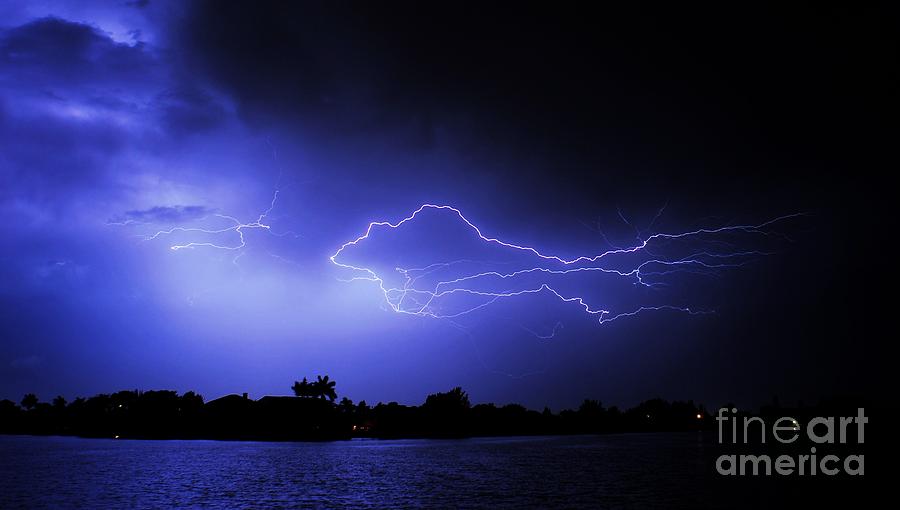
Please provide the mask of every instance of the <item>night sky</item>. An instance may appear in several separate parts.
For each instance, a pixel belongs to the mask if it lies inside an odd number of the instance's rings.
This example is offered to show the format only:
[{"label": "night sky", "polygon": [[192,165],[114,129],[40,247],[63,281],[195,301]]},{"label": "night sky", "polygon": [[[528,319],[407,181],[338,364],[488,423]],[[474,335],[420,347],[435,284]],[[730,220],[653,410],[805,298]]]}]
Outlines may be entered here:
[{"label": "night sky", "polygon": [[[891,197],[896,188],[880,181],[895,169],[897,69],[896,9],[881,7],[666,5],[371,2],[3,2],[0,12],[0,399],[35,391],[43,400],[127,389],[196,390],[210,399],[227,393],[287,394],[294,379],[326,373],[337,381],[337,392],[357,400],[420,403],[427,394],[462,385],[476,402],[519,402],[535,408],[576,406],[585,396],[624,406],[653,397],[746,405],[853,394],[877,398],[882,390],[885,310],[889,303]],[[544,291],[500,299],[480,307],[479,295],[453,295],[438,304],[442,318],[395,312],[374,281],[329,260],[343,244],[364,234],[370,221],[400,221],[425,203],[454,206],[487,236],[567,259],[638,245],[653,234],[762,223],[787,214],[804,213],[758,232],[729,232],[650,244],[652,255],[670,260],[710,250],[732,255],[733,268],[699,268],[652,276],[649,288],[622,277],[582,273],[478,283],[477,291],[498,293],[537,287],[551,279],[556,290],[618,313],[668,305],[714,313],[650,310],[601,324],[581,307]],[[425,280],[484,271],[513,271],[536,265],[534,254],[481,240],[450,210],[428,210],[399,229],[375,228],[369,238],[341,253],[340,262],[402,279],[395,269],[453,262]],[[608,266],[622,270],[644,261],[620,256]]]}]

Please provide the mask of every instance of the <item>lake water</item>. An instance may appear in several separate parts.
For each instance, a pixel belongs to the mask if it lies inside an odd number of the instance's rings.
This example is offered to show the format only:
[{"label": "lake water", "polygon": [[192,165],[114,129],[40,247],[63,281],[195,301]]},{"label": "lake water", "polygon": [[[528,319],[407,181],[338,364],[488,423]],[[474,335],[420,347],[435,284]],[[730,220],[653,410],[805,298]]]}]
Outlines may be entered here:
[{"label": "lake water", "polygon": [[[200,441],[152,441],[0,436],[0,508],[275,508],[336,507],[515,508],[548,507],[583,508],[642,508],[768,506],[780,507],[785,501],[784,483],[767,480],[761,489],[747,487],[748,480],[724,480],[714,473],[714,453],[708,439],[696,433],[677,434],[635,434],[565,437],[483,438],[460,440],[360,440],[324,443],[267,443]],[[786,494],[790,499],[807,492],[802,485]]]}]

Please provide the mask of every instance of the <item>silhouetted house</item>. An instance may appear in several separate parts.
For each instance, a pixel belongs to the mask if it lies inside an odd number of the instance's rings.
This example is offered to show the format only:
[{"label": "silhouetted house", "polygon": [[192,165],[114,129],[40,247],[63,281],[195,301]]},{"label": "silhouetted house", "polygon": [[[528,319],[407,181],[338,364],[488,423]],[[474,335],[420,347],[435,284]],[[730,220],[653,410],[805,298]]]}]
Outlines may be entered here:
[{"label": "silhouetted house", "polygon": [[234,395],[225,396],[211,401],[204,405],[203,413],[205,430],[209,431],[211,437],[222,439],[289,440],[320,440],[345,438],[350,436],[351,428],[349,424],[345,424],[334,404],[324,399],[289,396],[265,396],[255,401],[250,399],[247,395]]},{"label": "silhouetted house", "polygon": [[261,425],[260,434],[264,437],[283,440],[297,438],[302,428],[301,423],[305,422],[303,403],[309,399],[291,396],[264,396],[258,400],[257,415]]},{"label": "silhouetted house", "polygon": [[226,409],[230,410],[243,409],[249,409],[252,405],[253,401],[248,398],[248,394],[244,393],[243,395],[232,394],[223,396],[217,399],[211,400],[205,404],[207,409]]},{"label": "silhouetted house", "polygon": [[210,437],[221,439],[251,439],[256,437],[255,425],[256,417],[255,401],[249,399],[246,393],[242,395],[232,394],[207,402],[203,407],[203,424]]},{"label": "silhouetted house", "polygon": [[319,440],[349,437],[351,430],[349,426],[344,424],[334,404],[324,399],[289,396],[264,396],[257,401],[257,412],[260,422],[264,425],[260,432],[262,437],[274,439]]}]

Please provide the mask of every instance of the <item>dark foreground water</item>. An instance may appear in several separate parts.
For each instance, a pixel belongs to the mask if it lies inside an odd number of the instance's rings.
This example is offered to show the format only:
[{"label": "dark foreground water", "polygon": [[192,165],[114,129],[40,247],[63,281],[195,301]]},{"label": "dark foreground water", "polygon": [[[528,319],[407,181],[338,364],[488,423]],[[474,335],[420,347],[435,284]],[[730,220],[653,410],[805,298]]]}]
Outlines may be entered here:
[{"label": "dark foreground water", "polygon": [[198,441],[136,441],[50,437],[0,436],[0,508],[285,508],[324,507],[531,508],[535,507],[594,508],[782,507],[823,498],[819,486],[800,481],[725,480],[714,473],[714,445],[696,433],[679,434],[635,434],[567,437],[485,438],[461,440],[362,440],[326,443],[266,443]]}]

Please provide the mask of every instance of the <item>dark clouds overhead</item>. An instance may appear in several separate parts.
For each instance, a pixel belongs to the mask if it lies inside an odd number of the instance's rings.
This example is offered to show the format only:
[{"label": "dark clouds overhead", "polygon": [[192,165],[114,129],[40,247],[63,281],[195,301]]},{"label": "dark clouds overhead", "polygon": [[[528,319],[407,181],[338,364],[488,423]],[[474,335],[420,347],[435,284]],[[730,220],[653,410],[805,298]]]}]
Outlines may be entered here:
[{"label": "dark clouds overhead", "polygon": [[50,17],[44,17],[4,31],[0,36],[0,130],[6,148],[0,156],[6,165],[1,176],[8,196],[14,189],[17,199],[35,200],[58,212],[71,199],[73,190],[103,195],[103,199],[111,198],[109,191],[126,188],[127,174],[139,174],[143,171],[136,165],[135,153],[160,154],[177,145],[185,135],[212,131],[227,121],[228,112],[220,101],[198,86],[173,78],[177,73],[166,50],[137,41],[130,44],[117,42],[96,26]]},{"label": "dark clouds overhead", "polygon": [[7,83],[11,81],[11,73],[15,73],[16,83],[42,87],[79,86],[88,85],[94,88],[103,83],[118,85],[125,81],[135,86],[146,81],[147,75],[156,64],[155,58],[147,52],[143,44],[139,43],[132,45],[117,43],[90,25],[47,17],[7,31],[0,41],[0,57]]},{"label": "dark clouds overhead", "polygon": [[199,88],[186,85],[179,88],[167,90],[159,94],[155,100],[155,105],[160,111],[162,118],[163,126],[170,134],[179,135],[208,131],[217,127],[224,122],[227,114],[225,108],[214,99],[211,94]]},{"label": "dark clouds overhead", "polygon": [[214,212],[203,206],[192,205],[194,206],[156,206],[148,209],[127,211],[124,216],[125,221],[130,220],[139,222],[172,224],[200,219]]},{"label": "dark clouds overhead", "polygon": [[843,125],[851,120],[872,136],[871,121],[885,120],[871,93],[874,86],[884,94],[897,73],[885,64],[898,55],[890,42],[890,20],[873,8],[785,7],[776,11],[709,5],[574,4],[556,10],[540,4],[512,6],[497,3],[457,2],[424,6],[417,2],[343,2],[337,5],[272,1],[254,4],[199,2],[186,18],[180,40],[186,61],[235,95],[247,116],[292,114],[311,122],[333,124],[340,132],[381,128],[386,122],[470,115],[481,129],[509,130],[528,139],[587,153],[601,136],[653,153],[686,153],[696,148],[725,152],[754,146],[758,158],[789,143],[795,152],[813,160],[864,138],[859,133],[848,140]]},{"label": "dark clouds overhead", "polygon": [[[460,2],[425,5],[415,2],[344,2],[337,4],[274,1],[255,4],[197,2],[183,19],[178,38],[180,62],[235,99],[240,115],[256,127],[286,122],[307,137],[341,144],[354,137],[433,150],[448,145],[477,159],[490,147],[493,170],[498,179],[531,183],[533,200],[547,200],[541,181],[555,178],[564,197],[556,206],[615,201],[657,206],[673,195],[689,196],[698,214],[739,202],[752,209],[748,195],[764,195],[775,208],[821,208],[847,194],[846,181],[879,164],[890,142],[882,128],[896,109],[885,102],[897,80],[891,18],[879,9],[867,7],[785,6],[775,9],[715,5],[575,4],[554,8],[540,4],[510,6],[502,3]],[[834,177],[811,191],[808,181],[824,174]],[[391,132],[390,142],[377,138]]]}]

